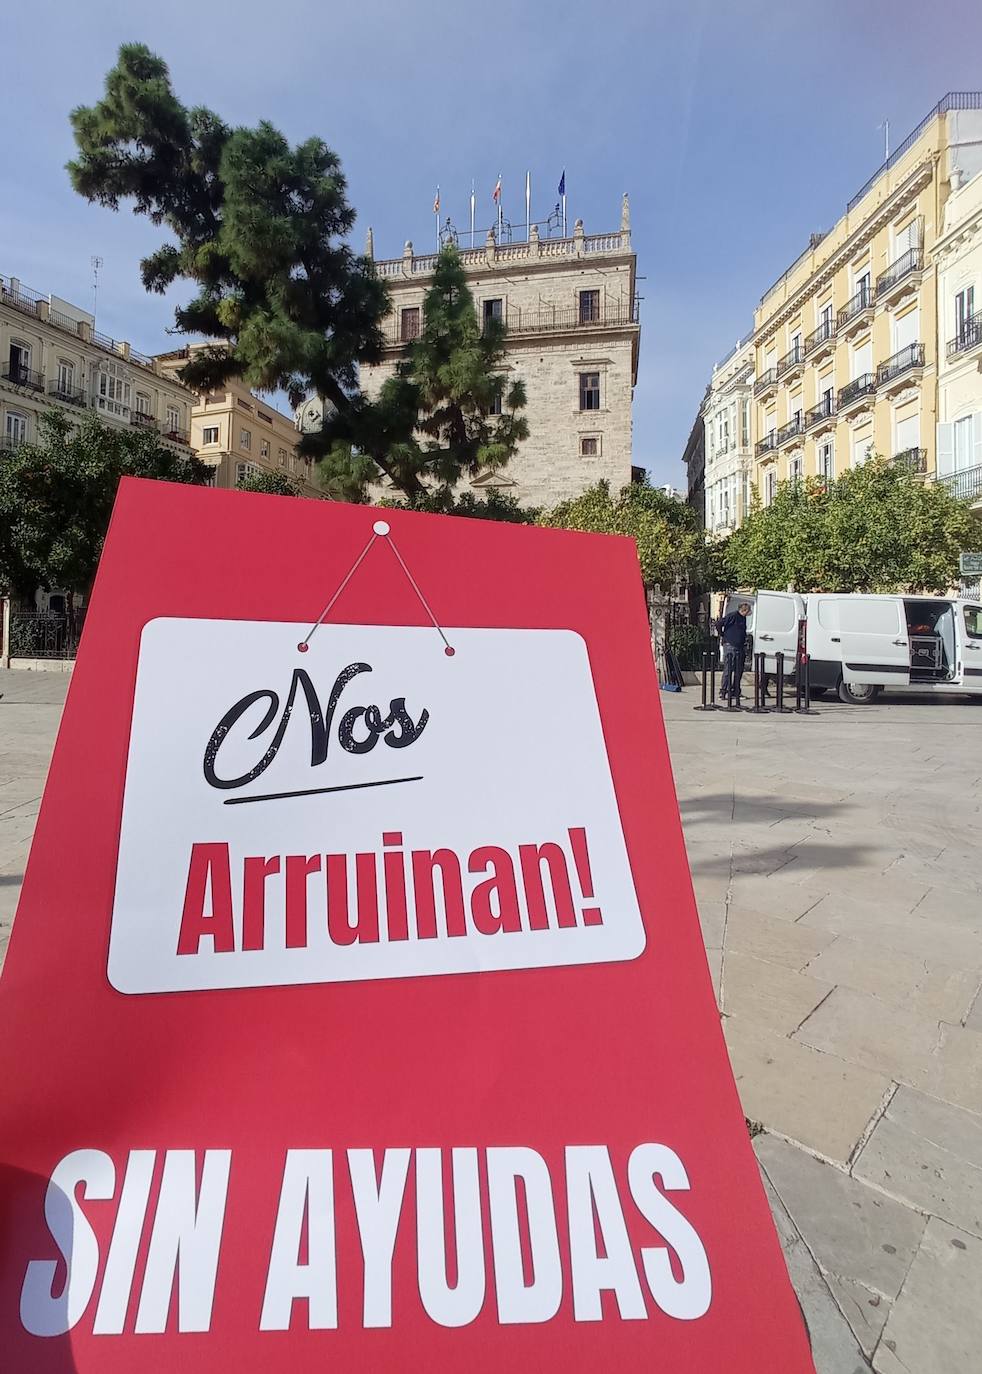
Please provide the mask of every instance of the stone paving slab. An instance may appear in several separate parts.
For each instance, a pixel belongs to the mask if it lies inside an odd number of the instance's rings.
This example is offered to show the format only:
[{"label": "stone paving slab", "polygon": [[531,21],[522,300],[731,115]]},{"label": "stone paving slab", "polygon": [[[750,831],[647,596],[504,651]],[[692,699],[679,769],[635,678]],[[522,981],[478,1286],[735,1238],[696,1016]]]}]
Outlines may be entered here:
[{"label": "stone paving slab", "polygon": [[827,1158],[845,1163],[859,1144],[870,1121],[878,1113],[892,1086],[890,1078],[819,1052],[774,1031],[748,1024],[745,1017],[725,1017],[724,1030],[734,1074],[746,1116],[796,1141]]},{"label": "stone paving slab", "polygon": [[955,1228],[935,1217],[928,1222],[924,1237],[902,1291],[891,1311],[872,1364],[878,1374],[969,1374],[982,1368],[982,1240]]},{"label": "stone paving slab", "polygon": [[[982,1034],[911,1013],[871,996],[839,985],[830,994],[794,1034],[800,1042],[932,1094],[958,1106],[974,1110],[982,1109]],[[726,977],[726,961],[724,957],[724,988]]]},{"label": "stone paving slab", "polygon": [[811,1252],[824,1271],[856,1282],[892,1301],[900,1291],[921,1240],[928,1218],[897,1201],[892,1200],[838,1169],[771,1135],[760,1135],[755,1142],[757,1156],[776,1191],[808,1241]]},{"label": "stone paving slab", "polygon": [[905,1087],[899,1087],[854,1163],[853,1174],[923,1212],[935,1215],[982,1238],[982,1117]]},{"label": "stone paving slab", "polygon": [[808,976],[867,993],[918,1015],[962,1025],[973,1006],[982,981],[982,972],[957,968],[939,961],[924,959],[885,946],[881,941],[868,936],[856,938],[843,936],[826,945],[807,965]]},{"label": "stone paving slab", "polygon": [[818,1374],[866,1374],[870,1367],[864,1357],[863,1349],[837,1303],[789,1212],[762,1170],[764,1184],[792,1283],[795,1288],[809,1334]]},{"label": "stone paving slab", "polygon": [[727,1016],[745,1017],[759,1027],[765,1027],[787,1035],[793,1033],[832,991],[832,984],[823,982],[780,965],[737,952],[727,944],[723,968],[722,993],[722,1009]]}]

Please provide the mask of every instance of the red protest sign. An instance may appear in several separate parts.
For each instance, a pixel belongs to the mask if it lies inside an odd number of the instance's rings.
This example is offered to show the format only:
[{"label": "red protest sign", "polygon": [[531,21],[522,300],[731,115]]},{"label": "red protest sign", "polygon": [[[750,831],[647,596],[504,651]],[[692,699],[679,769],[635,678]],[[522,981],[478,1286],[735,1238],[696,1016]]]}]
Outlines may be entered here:
[{"label": "red protest sign", "polygon": [[[501,1370],[518,1361],[536,1368],[805,1373],[812,1367],[725,1055],[688,875],[633,547],[623,540],[387,511],[390,534],[372,535],[379,513],[364,508],[125,482],[117,503],[59,736],[0,991],[0,1036],[9,1066],[0,1106],[0,1339],[6,1370],[40,1372],[358,1370]],[[311,629],[362,553],[323,625]]]}]

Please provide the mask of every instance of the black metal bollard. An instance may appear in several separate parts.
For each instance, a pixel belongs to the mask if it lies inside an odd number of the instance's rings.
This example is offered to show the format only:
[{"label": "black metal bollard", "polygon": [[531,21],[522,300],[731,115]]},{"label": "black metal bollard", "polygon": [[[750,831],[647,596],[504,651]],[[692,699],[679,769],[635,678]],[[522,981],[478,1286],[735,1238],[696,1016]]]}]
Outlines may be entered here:
[{"label": "black metal bollard", "polygon": [[717,669],[716,654],[714,650],[710,650],[710,701],[708,709],[714,711],[718,709],[716,703],[716,675]]},{"label": "black metal bollard", "polygon": [[810,709],[810,656],[806,653],[799,654],[798,674],[802,681],[802,689],[798,696],[803,699],[803,704],[796,705],[796,712],[800,714],[817,714]]},{"label": "black metal bollard", "polygon": [[699,711],[707,711],[709,708],[707,704],[708,683],[709,671],[709,653],[704,651],[702,656],[701,679],[701,704],[692,709]]},{"label": "black metal bollard", "polygon": [[776,662],[776,702],[775,709],[777,713],[790,713],[792,708],[784,706],[784,653],[779,651],[775,656]]},{"label": "black metal bollard", "polygon": [[769,709],[764,704],[765,658],[764,653],[754,653],[754,704],[752,709],[754,713],[769,713]]},{"label": "black metal bollard", "polygon": [[795,702],[794,711],[801,714],[802,706],[802,674],[801,655],[797,653],[796,657],[794,681],[795,683]]}]

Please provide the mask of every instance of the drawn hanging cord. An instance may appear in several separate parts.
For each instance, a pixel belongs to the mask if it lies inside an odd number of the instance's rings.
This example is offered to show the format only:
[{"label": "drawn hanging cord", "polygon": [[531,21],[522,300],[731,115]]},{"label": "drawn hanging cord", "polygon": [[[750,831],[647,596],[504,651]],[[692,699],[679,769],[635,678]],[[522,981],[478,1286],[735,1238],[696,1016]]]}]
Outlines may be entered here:
[{"label": "drawn hanging cord", "polygon": [[434,613],[405,561],[395,542],[390,536],[390,527],[387,521],[379,520],[373,524],[373,533],[304,639],[297,645],[299,652],[306,653],[313,635],[324,622],[346,587],[379,538],[385,539],[420,603],[444,645],[444,651],[447,656],[454,656],[455,650],[450,644]]}]

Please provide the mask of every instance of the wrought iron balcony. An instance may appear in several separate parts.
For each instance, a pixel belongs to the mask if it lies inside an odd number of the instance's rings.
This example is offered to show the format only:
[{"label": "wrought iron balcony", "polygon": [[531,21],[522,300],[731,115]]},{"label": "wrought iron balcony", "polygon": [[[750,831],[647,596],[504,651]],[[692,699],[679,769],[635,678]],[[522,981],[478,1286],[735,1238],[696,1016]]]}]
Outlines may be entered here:
[{"label": "wrought iron balcony", "polygon": [[760,457],[776,451],[777,447],[777,433],[773,431],[765,435],[762,439],[758,440],[755,446],[755,456]]},{"label": "wrought iron balcony", "polygon": [[939,479],[939,483],[945,486],[957,499],[964,500],[978,501],[982,496],[982,465],[954,473]]},{"label": "wrought iron balcony", "polygon": [[956,357],[960,354],[969,352],[982,345],[982,316],[974,314],[965,319],[956,337],[947,343],[947,356],[949,360]]},{"label": "wrought iron balcony", "polygon": [[880,365],[877,370],[877,386],[887,390],[893,390],[913,379],[910,374],[922,372],[924,364],[924,344],[916,343],[906,347]]},{"label": "wrought iron balcony", "polygon": [[774,366],[765,370],[755,382],[754,391],[754,396],[759,397],[776,388],[777,384],[777,370]]},{"label": "wrought iron balcony", "polygon": [[189,431],[181,429],[162,429],[163,437],[175,442],[185,445],[190,445],[190,435]]},{"label": "wrought iron balcony", "polygon": [[914,447],[895,454],[892,461],[895,466],[905,468],[916,475],[925,475],[927,471],[927,449]]},{"label": "wrought iron balcony", "polygon": [[804,434],[805,427],[801,413],[799,413],[787,424],[777,431],[777,443],[779,447]]},{"label": "wrought iron balcony", "polygon": [[923,265],[923,255],[920,246],[907,251],[897,259],[876,279],[876,299],[885,305],[907,291],[915,289],[920,282]]},{"label": "wrought iron balcony", "polygon": [[875,396],[876,386],[876,377],[869,372],[858,377],[838,391],[837,408],[841,412],[861,406],[871,404]]},{"label": "wrought iron balcony", "polygon": [[156,428],[157,423],[155,417],[151,414],[138,410],[132,410],[130,413],[130,424],[136,427],[147,428]]},{"label": "wrought iron balcony", "polygon": [[805,429],[810,430],[826,423],[835,424],[836,408],[835,401],[833,397],[823,401],[817,406],[807,412],[805,416]]},{"label": "wrought iron balcony", "polygon": [[48,386],[48,393],[51,397],[64,403],[82,407],[86,406],[86,394],[84,389],[63,385],[56,381],[52,381]]},{"label": "wrought iron balcony", "polygon": [[816,330],[806,337],[804,347],[806,359],[831,351],[834,346],[837,329],[835,321],[830,319],[822,322]]},{"label": "wrought iron balcony", "polygon": [[2,375],[3,379],[15,385],[36,391],[43,392],[45,388],[44,378],[42,373],[17,364],[8,364]]},{"label": "wrought iron balcony", "polygon": [[799,342],[791,350],[778,361],[776,368],[776,375],[778,379],[800,371],[804,362],[804,352]]},{"label": "wrought iron balcony", "polygon": [[856,293],[838,313],[837,318],[837,330],[852,333],[872,318],[875,301],[874,293],[870,287],[864,287]]},{"label": "wrought iron balcony", "polygon": [[0,435],[0,452],[9,453],[15,452],[25,441],[12,435],[6,434]]}]

